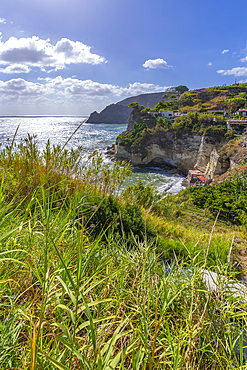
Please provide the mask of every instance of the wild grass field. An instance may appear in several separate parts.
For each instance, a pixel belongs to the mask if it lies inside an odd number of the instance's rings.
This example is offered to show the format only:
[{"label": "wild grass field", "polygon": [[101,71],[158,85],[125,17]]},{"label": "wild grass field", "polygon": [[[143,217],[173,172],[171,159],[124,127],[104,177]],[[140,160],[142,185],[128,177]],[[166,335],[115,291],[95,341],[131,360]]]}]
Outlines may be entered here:
[{"label": "wild grass field", "polygon": [[68,151],[65,147],[47,145],[43,152],[38,149],[35,137],[28,136],[20,145],[11,144],[0,153],[0,364],[0,369],[90,369],[94,370],[131,369],[244,369],[246,330],[246,304],[230,295],[226,296],[220,285],[217,293],[208,290],[201,273],[208,268],[230,278],[235,276],[233,253],[228,254],[234,237],[244,242],[245,228],[219,219],[214,229],[215,216],[197,208],[183,192],[178,196],[160,197],[153,188],[140,183],[120,193],[119,190],[125,177],[131,174],[130,166],[117,163],[112,167],[105,165],[99,153],[93,153],[85,164],[80,163],[82,148]]}]

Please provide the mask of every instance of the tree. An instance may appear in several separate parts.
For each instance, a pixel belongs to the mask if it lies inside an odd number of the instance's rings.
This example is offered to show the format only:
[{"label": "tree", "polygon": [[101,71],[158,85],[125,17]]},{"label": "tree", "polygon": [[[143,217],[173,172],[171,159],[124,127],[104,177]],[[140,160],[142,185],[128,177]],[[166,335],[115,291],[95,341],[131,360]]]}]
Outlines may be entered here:
[{"label": "tree", "polygon": [[177,99],[177,98],[175,94],[171,94],[173,95],[170,95],[170,99],[178,100]]},{"label": "tree", "polygon": [[133,102],[128,105],[128,106],[133,108],[134,109],[138,111],[141,111],[146,108],[142,105],[141,105],[137,102]]},{"label": "tree", "polygon": [[185,93],[183,92],[189,91],[188,87],[184,85],[180,85],[176,87],[175,86],[175,90],[180,94]]},{"label": "tree", "polygon": [[160,101],[155,107],[155,111],[159,111],[162,110],[167,109],[167,104],[164,103]]}]

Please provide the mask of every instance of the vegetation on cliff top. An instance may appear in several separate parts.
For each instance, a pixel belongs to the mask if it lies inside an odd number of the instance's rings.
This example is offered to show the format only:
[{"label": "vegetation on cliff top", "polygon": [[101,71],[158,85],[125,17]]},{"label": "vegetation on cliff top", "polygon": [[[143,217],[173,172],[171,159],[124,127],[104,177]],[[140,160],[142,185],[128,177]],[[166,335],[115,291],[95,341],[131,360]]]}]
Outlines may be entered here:
[{"label": "vegetation on cliff top", "polygon": [[30,136],[19,146],[11,145],[0,153],[1,180],[0,193],[0,241],[1,245],[0,264],[0,290],[1,294],[0,317],[0,360],[2,369],[86,369],[90,370],[109,369],[199,369],[231,369],[233,362],[239,369],[243,362],[243,330],[246,315],[245,308],[230,295],[224,298],[221,288],[217,296],[208,291],[202,279],[200,268],[209,267],[230,277],[233,260],[228,262],[227,258],[233,235],[244,243],[244,230],[229,222],[219,221],[211,234],[214,219],[210,212],[198,210],[185,192],[176,197],[162,198],[151,185],[146,187],[141,183],[128,188],[120,195],[118,190],[130,170],[128,166],[121,167],[117,164],[112,168],[104,164],[100,155],[93,153],[86,164],[81,162],[80,154],[82,149],[68,151],[58,146],[52,148],[48,142],[44,153],[39,150],[34,138]]},{"label": "vegetation on cliff top", "polygon": [[[230,114],[236,112],[240,108],[245,106],[247,95],[247,83],[238,84],[238,83],[228,86],[218,86],[207,88],[185,91],[178,90],[174,88],[166,93],[160,103],[156,104],[155,110],[157,111],[161,109],[172,110],[179,110],[184,113],[193,112],[191,111],[202,112],[221,111],[225,111]],[[166,101],[168,97],[170,100]]]}]

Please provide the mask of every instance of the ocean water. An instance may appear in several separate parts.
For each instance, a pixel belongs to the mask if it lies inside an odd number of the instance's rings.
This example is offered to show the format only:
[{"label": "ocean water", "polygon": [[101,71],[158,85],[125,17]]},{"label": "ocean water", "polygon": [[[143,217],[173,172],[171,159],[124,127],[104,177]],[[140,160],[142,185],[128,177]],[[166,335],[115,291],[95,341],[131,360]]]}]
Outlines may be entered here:
[{"label": "ocean water", "polygon": [[[86,116],[0,116],[0,142],[3,147],[12,140],[17,127],[19,127],[15,140],[16,144],[20,142],[21,138],[25,138],[27,134],[36,135],[36,139],[40,148],[43,149],[48,139],[50,139],[51,144],[59,144],[63,146],[76,129],[86,118]],[[126,125],[112,124],[88,124],[84,123],[67,144],[67,148],[82,146],[85,148],[85,158],[93,151],[97,150],[103,153],[104,162],[111,163],[111,161],[105,154],[106,147],[112,145],[119,134],[126,129]],[[175,175],[170,175],[165,171],[158,168],[134,168],[132,176],[125,182],[124,186],[137,183],[140,179],[145,183],[153,183],[160,193],[168,192],[177,193],[183,188],[182,183],[183,177]]]}]

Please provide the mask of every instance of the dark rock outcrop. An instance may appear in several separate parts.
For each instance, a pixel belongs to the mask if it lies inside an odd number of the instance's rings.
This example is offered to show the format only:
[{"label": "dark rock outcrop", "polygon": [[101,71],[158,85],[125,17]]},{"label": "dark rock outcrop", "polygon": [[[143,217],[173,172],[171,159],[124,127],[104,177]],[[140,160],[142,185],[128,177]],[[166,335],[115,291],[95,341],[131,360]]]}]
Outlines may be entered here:
[{"label": "dark rock outcrop", "polygon": [[86,122],[89,123],[97,123],[118,124],[127,124],[129,119],[132,108],[128,107],[128,103],[129,104],[133,102],[138,102],[139,104],[149,108],[153,108],[162,98],[164,92],[157,93],[143,94],[127,98],[115,104],[112,104],[103,109],[100,113],[94,112],[92,113]]},{"label": "dark rock outcrop", "polygon": [[92,113],[86,122],[89,123],[97,123],[118,124],[126,124],[128,121],[131,110],[131,108],[127,106],[114,104],[110,104],[112,105],[107,106],[104,110],[99,113],[96,112],[96,111]]}]

